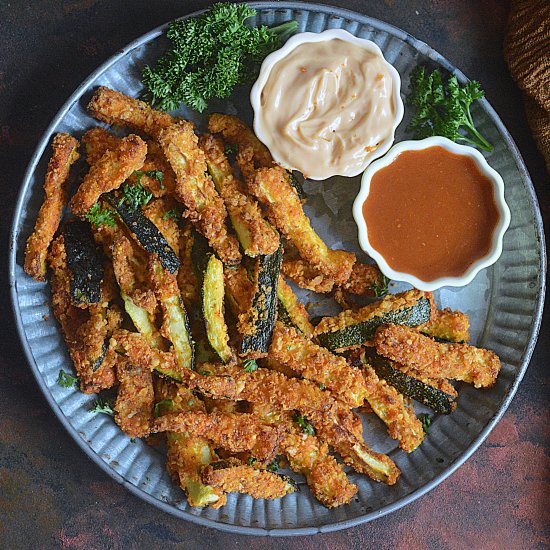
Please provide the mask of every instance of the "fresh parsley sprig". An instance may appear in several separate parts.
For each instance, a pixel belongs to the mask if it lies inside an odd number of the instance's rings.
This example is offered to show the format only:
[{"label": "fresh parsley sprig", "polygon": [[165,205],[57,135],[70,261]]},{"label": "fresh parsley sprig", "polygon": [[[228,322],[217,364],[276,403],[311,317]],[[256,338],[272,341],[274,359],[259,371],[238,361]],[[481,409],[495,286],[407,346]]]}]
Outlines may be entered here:
[{"label": "fresh parsley sprig", "polygon": [[114,227],[116,225],[115,214],[113,211],[107,208],[103,208],[97,201],[89,211],[86,215],[86,220],[91,223],[92,223],[98,227],[105,225],[110,227]]},{"label": "fresh parsley sprig", "polygon": [[425,413],[421,413],[417,415],[422,424],[423,430],[427,435],[428,432],[432,422],[432,418],[429,414]]},{"label": "fresh parsley sprig", "polygon": [[69,388],[73,386],[79,382],[79,378],[71,375],[72,374],[65,372],[62,368],[59,372],[57,380],[57,384],[65,388]]},{"label": "fresh parsley sprig", "polygon": [[257,363],[254,359],[250,359],[245,361],[242,363],[243,370],[246,372],[251,373],[258,369],[258,367]]},{"label": "fresh parsley sprig", "polygon": [[294,423],[295,422],[296,422],[303,432],[309,435],[315,435],[315,430],[313,426],[304,416],[297,413],[293,416]]},{"label": "fresh parsley sprig", "polygon": [[144,188],[140,181],[140,177],[138,174],[138,182],[134,184],[127,182],[122,185],[122,192],[119,203],[126,203],[130,209],[134,211],[143,206],[149,203],[152,198],[152,194]]},{"label": "fresh parsley sprig", "polygon": [[431,136],[437,135],[445,137],[454,141],[462,141],[488,152],[493,151],[493,146],[479,132],[475,127],[470,110],[472,102],[485,96],[478,82],[471,81],[461,87],[455,75],[450,76],[445,83],[439,70],[435,70],[428,75],[424,67],[420,66],[413,71],[410,80],[410,88],[411,92],[407,102],[416,107],[416,111],[407,128],[414,132],[414,136],[420,139]]},{"label": "fresh parsley sprig", "polygon": [[255,10],[245,4],[217,3],[201,16],[172,23],[166,33],[173,46],[157,63],[155,67],[146,66],[141,79],[148,91],[149,98],[156,107],[167,110],[177,109],[182,102],[200,112],[205,111],[211,98],[227,98],[232,92],[234,87],[253,80],[264,57],[277,48],[297,29],[297,21],[291,21],[273,28],[246,26],[245,21],[256,14]]},{"label": "fresh parsley sprig", "polygon": [[381,276],[380,282],[376,282],[371,285],[371,288],[374,293],[376,297],[381,297],[385,296],[388,292],[389,280],[386,276],[382,275]]},{"label": "fresh parsley sprig", "polygon": [[110,401],[99,396],[94,403],[94,406],[90,410],[91,413],[99,413],[114,417],[113,403]]}]

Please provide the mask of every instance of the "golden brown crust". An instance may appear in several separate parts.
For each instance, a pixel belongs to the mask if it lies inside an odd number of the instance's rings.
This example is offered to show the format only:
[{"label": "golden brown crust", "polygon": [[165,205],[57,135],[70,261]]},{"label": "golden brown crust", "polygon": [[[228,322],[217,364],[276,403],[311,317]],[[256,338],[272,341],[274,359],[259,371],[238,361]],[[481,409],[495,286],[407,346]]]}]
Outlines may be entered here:
[{"label": "golden brown crust", "polygon": [[254,295],[254,286],[249,279],[245,268],[241,265],[236,268],[224,268],[224,280],[226,293],[231,310],[235,318],[239,318],[243,314],[250,310]]},{"label": "golden brown crust", "polygon": [[412,408],[398,391],[384,380],[379,378],[373,368],[366,364],[363,370],[367,388],[367,400],[373,411],[386,425],[391,438],[398,440],[400,448],[409,453],[418,447],[424,439],[424,431],[421,423],[416,416]]},{"label": "golden brown crust", "polygon": [[315,232],[303,210],[302,204],[295,190],[291,185],[288,172],[278,166],[271,168],[261,168],[256,171],[253,181],[249,183],[249,191],[267,208],[268,218],[285,236],[297,249],[303,259],[339,284],[343,283],[349,279],[353,265],[356,259],[354,254],[341,250],[330,250]]},{"label": "golden brown crust", "polygon": [[149,434],[153,418],[154,396],[152,375],[150,369],[136,366],[124,359],[118,359],[116,370],[119,384],[115,407],[115,421],[124,432],[131,437],[144,437]]},{"label": "golden brown crust", "polygon": [[164,112],[154,110],[148,103],[132,98],[121,93],[100,85],[88,105],[89,112],[97,119],[110,124],[130,127],[135,131],[149,135],[156,138],[160,130],[169,126],[178,120]]},{"label": "golden brown crust", "polygon": [[265,470],[257,469],[241,463],[238,459],[228,459],[203,467],[201,478],[204,483],[217,487],[226,492],[235,492],[248,494],[255,498],[273,499],[282,497],[297,490],[295,485],[282,476]]},{"label": "golden brown crust", "polygon": [[427,335],[455,342],[460,342],[467,343],[470,339],[470,334],[469,330],[470,326],[469,319],[467,315],[459,311],[454,311],[446,307],[444,310],[436,310],[427,325],[422,328],[422,332]]},{"label": "golden brown crust", "polygon": [[177,281],[185,307],[192,308],[199,301],[199,291],[197,278],[196,276],[194,263],[192,257],[192,251],[194,239],[191,226],[187,223],[180,231],[179,250],[179,257],[181,265],[178,271],[177,277]]},{"label": "golden brown crust", "polygon": [[500,359],[493,352],[464,344],[441,344],[407,327],[396,325],[385,325],[378,329],[374,341],[378,353],[399,363],[402,368],[414,370],[429,378],[447,378],[472,383],[476,387],[491,387],[495,382],[501,367]]},{"label": "golden brown crust", "polygon": [[94,164],[103,156],[106,151],[115,149],[120,144],[121,138],[111,133],[103,127],[94,127],[87,131],[82,138],[82,143],[85,148],[86,161],[90,166]]},{"label": "golden brown crust", "polygon": [[252,257],[274,253],[279,245],[279,235],[265,219],[256,201],[243,192],[243,184],[236,179],[231,166],[224,152],[224,145],[222,140],[212,135],[208,134],[200,137],[199,144],[205,153],[207,163],[217,189],[224,202],[233,226],[246,254]]},{"label": "golden brown crust", "polygon": [[134,134],[122,138],[116,149],[106,151],[102,157],[95,163],[91,167],[77,191],[69,203],[74,214],[82,218],[87,214],[91,207],[95,204],[102,194],[118,188],[134,171],[142,168],[147,152],[147,147],[144,141]]},{"label": "golden brown crust", "polygon": [[269,349],[269,356],[288,366],[305,378],[323,385],[330,390],[342,401],[351,407],[357,407],[363,404],[366,394],[366,387],[365,380],[360,370],[349,365],[343,357],[336,356],[326,349],[319,346],[302,335],[292,327],[286,327],[280,321],[276,321],[273,332],[272,342]]},{"label": "golden brown crust", "polygon": [[179,254],[180,234],[178,223],[172,216],[166,214],[174,209],[176,202],[167,197],[164,198],[152,199],[142,210],[144,215],[154,224],[165,238],[168,243],[177,255]]},{"label": "golden brown crust", "polygon": [[376,265],[368,264],[364,264],[356,261],[352,269],[349,279],[342,285],[343,289],[353,295],[366,296],[374,296],[375,294],[374,288],[377,286],[381,287],[383,284],[384,276]]},{"label": "golden brown crust", "polygon": [[45,199],[39,211],[33,232],[27,240],[24,267],[25,272],[38,281],[45,281],[46,273],[46,262],[48,249],[61,220],[62,209],[67,200],[67,190],[70,167],[79,157],[77,150],[79,144],[77,140],[67,134],[60,133],[55,135],[52,144],[53,154],[49,161],[44,184]]},{"label": "golden brown crust", "polygon": [[251,129],[235,116],[223,114],[214,114],[209,117],[208,130],[215,134],[220,133],[228,143],[238,145],[240,151],[244,148],[250,148],[255,167],[270,167],[273,163],[273,159],[267,147],[260,142]]},{"label": "golden brown crust", "polygon": [[277,453],[279,444],[285,430],[283,426],[277,427],[269,426],[263,423],[254,415],[243,413],[212,412],[208,414],[203,412],[195,411],[191,412],[183,412],[176,415],[165,415],[155,420],[152,431],[157,432],[171,431],[178,433],[190,433],[196,436],[204,436],[217,446],[235,452],[248,451],[259,460],[269,461],[273,459]]},{"label": "golden brown crust", "polygon": [[191,123],[183,121],[179,124],[175,124],[161,131],[159,135],[159,142],[164,153],[176,175],[176,183],[175,192],[177,197],[187,208],[185,215],[193,224],[201,234],[205,236],[222,261],[229,265],[238,264],[241,259],[238,242],[234,236],[228,233],[226,224],[227,212],[223,201],[216,191],[214,184],[208,174],[204,152],[198,146],[198,139],[194,132]]},{"label": "golden brown crust", "polygon": [[285,259],[281,268],[283,275],[301,288],[309,290],[318,293],[328,293],[332,291],[334,287],[334,280],[323,274],[313,267],[306,261],[300,258]]}]

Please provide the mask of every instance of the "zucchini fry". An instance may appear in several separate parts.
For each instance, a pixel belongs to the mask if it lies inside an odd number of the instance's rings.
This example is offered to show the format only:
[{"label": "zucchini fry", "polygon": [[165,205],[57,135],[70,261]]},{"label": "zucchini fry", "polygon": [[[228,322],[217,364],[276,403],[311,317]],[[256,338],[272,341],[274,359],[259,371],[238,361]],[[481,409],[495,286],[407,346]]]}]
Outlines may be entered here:
[{"label": "zucchini fry", "polygon": [[336,284],[341,284],[349,279],[353,265],[356,259],[354,254],[341,250],[330,250],[312,228],[309,220],[305,214],[299,197],[290,182],[290,175],[282,168],[277,166],[272,168],[262,168],[257,170],[253,180],[249,185],[249,189],[266,208],[270,220],[298,250],[301,256],[313,266],[334,280]]},{"label": "zucchini fry", "polygon": [[221,489],[226,492],[235,492],[248,494],[255,498],[276,499],[298,490],[297,486],[291,478],[261,469],[257,469],[242,463],[233,457],[225,460],[210,463],[202,469],[201,478],[203,482]]},{"label": "zucchini fry", "polygon": [[328,445],[320,440],[314,435],[304,433],[292,423],[290,412],[277,411],[269,406],[258,404],[252,404],[252,412],[266,422],[277,424],[285,424],[289,429],[285,434],[280,445],[280,450],[289,461],[289,465],[292,470],[305,476],[308,484],[314,496],[327,508],[334,508],[348,503],[357,492],[357,486],[349,481],[342,467],[329,452]]},{"label": "zucchini fry", "polygon": [[170,213],[177,203],[166,196],[165,198],[152,199],[148,204],[143,207],[143,214],[156,226],[176,255],[179,255],[180,237],[180,232],[177,219],[166,213]]},{"label": "zucchini fry", "polygon": [[128,137],[122,138],[118,146],[113,150],[107,150],[101,158],[91,166],[89,171],[84,178],[76,193],[72,198],[69,204],[74,214],[83,219],[90,209],[103,194],[118,188],[134,171],[142,168],[147,152],[147,145],[143,140],[131,133]]},{"label": "zucchini fry", "polygon": [[146,437],[150,432],[153,419],[154,395],[152,375],[150,369],[132,365],[127,359],[119,359],[116,367],[117,377],[119,384],[115,407],[115,421],[124,432],[131,437]]},{"label": "zucchini fry", "polygon": [[[211,505],[214,509],[226,503],[226,496],[222,490],[204,483],[200,480],[200,472],[202,467],[219,458],[206,438],[194,436],[188,433],[166,432],[167,456],[167,469],[172,478],[176,481],[185,492],[190,505],[196,507]],[[157,379],[155,385],[158,413],[175,414],[185,411],[191,411],[204,412],[204,403],[193,395],[192,391],[182,386],[178,386],[165,380]],[[163,403],[170,405],[164,408]]]},{"label": "zucchini fry", "polygon": [[466,343],[470,340],[469,325],[469,319],[467,315],[459,311],[453,311],[448,308],[441,310],[435,310],[433,316],[428,324],[420,330],[424,334],[433,338],[445,340],[452,342],[462,343]]},{"label": "zucchini fry", "polygon": [[286,325],[295,327],[299,332],[308,338],[312,338],[314,333],[314,328],[309,319],[309,316],[305,307],[299,300],[289,285],[285,282],[284,278],[280,274],[277,288],[278,304],[278,317]]},{"label": "zucchini fry", "polygon": [[342,285],[342,289],[354,295],[363,296],[381,296],[381,293],[387,285],[383,284],[386,280],[384,276],[376,265],[355,262],[352,269],[349,279]]},{"label": "zucchini fry", "polygon": [[350,366],[344,358],[335,355],[299,334],[295,328],[285,326],[277,320],[273,333],[273,337],[269,352],[269,356],[288,366],[305,378],[323,385],[330,390],[342,401],[351,407],[357,407],[362,405],[367,393],[366,383],[360,369]]},{"label": "zucchini fry", "polygon": [[403,324],[409,326],[422,326],[430,320],[435,307],[431,294],[416,290],[411,290],[399,294],[389,295],[382,300],[368,305],[356,311],[348,309],[343,311],[337,316],[323,318],[317,326],[315,330],[319,343],[330,350],[341,350],[364,344],[372,340],[378,327],[386,323]]},{"label": "zucchini fry", "polygon": [[198,143],[206,155],[208,170],[214,182],[216,189],[224,201],[230,219],[238,239],[246,255],[253,257],[270,254],[276,251],[279,245],[279,235],[269,223],[264,219],[261,211],[256,201],[243,192],[243,184],[236,179],[231,166],[224,152],[224,145],[222,140],[212,135],[202,135]]},{"label": "zucchini fry", "polygon": [[67,200],[69,172],[72,165],[79,157],[77,150],[79,144],[77,140],[67,134],[60,133],[55,135],[52,144],[53,154],[49,161],[44,183],[45,197],[38,214],[33,232],[27,240],[24,267],[25,272],[37,281],[46,281],[46,263],[48,250],[61,219],[62,210]]},{"label": "zucchini fry", "polygon": [[191,336],[188,317],[183,304],[177,283],[176,276],[163,268],[158,260],[153,255],[149,261],[149,272],[157,298],[163,311],[163,321],[161,329],[161,334],[172,343],[179,369],[194,369],[194,343]]},{"label": "zucchini fry", "polygon": [[300,258],[289,259],[285,258],[282,265],[282,272],[284,276],[296,284],[301,288],[309,290],[318,293],[328,293],[332,291],[334,287],[334,280],[313,267],[306,261]]},{"label": "zucchini fry", "polygon": [[378,353],[401,364],[405,369],[411,369],[429,378],[447,378],[472,383],[476,388],[485,387],[491,387],[495,382],[501,367],[500,361],[497,355],[491,351],[464,344],[444,344],[436,342],[430,338],[403,326],[393,325],[388,325],[378,328],[374,341]]},{"label": "zucchini fry", "polygon": [[192,253],[194,240],[192,228],[188,223],[180,230],[179,251],[179,257],[181,265],[178,271],[177,278],[178,286],[180,290],[183,301],[186,308],[193,308],[199,299],[199,287],[196,275],[195,268],[192,257]]},{"label": "zucchini fry", "polygon": [[119,146],[121,139],[102,127],[94,127],[87,131],[82,138],[82,143],[85,149],[86,161],[90,166],[96,163],[103,156],[106,151],[115,149]]},{"label": "zucchini fry", "polygon": [[241,264],[235,268],[224,268],[224,274],[225,290],[227,299],[233,313],[234,317],[238,319],[240,315],[246,312],[251,308],[254,295],[254,288],[248,277],[246,270]]},{"label": "zucchini fry", "polygon": [[233,413],[213,412],[209,414],[197,411],[188,411],[173,415],[165,415],[155,420],[152,427],[152,432],[160,432],[169,431],[179,433],[186,433],[207,438],[217,447],[221,447],[232,452],[241,452],[248,451],[259,460],[266,461],[272,460],[276,454],[285,429],[284,426],[275,427],[264,424],[256,416],[246,413]]},{"label": "zucchini fry", "polygon": [[114,316],[109,317],[106,313],[106,307],[102,304],[93,305],[90,310],[79,308],[73,305],[70,298],[70,274],[68,269],[63,236],[59,235],[53,243],[48,258],[49,265],[52,271],[51,282],[51,302],[54,315],[60,324],[70,355],[80,380],[80,388],[83,393],[97,393],[112,386],[115,381],[115,373],[110,361],[106,361],[106,349],[105,342],[112,324],[116,324],[117,320]]},{"label": "zucchini fry", "polygon": [[176,196],[188,209],[186,215],[195,226],[199,232],[207,238],[211,246],[223,262],[229,265],[239,263],[241,259],[238,243],[235,237],[229,234],[226,225],[227,212],[223,201],[216,191],[214,184],[207,173],[207,167],[204,153],[198,146],[198,139],[193,130],[192,124],[186,121],[173,125],[161,131],[159,135],[159,142],[164,153],[176,175],[176,185],[175,190]]},{"label": "zucchini fry", "polygon": [[422,442],[424,438],[424,432],[422,424],[416,416],[411,406],[406,403],[401,393],[382,378],[378,377],[376,372],[370,365],[366,365],[363,370],[367,388],[367,400],[373,411],[387,426],[390,437],[398,441],[400,448],[409,453],[416,449]]},{"label": "zucchini fry", "polygon": [[214,114],[209,117],[208,129],[212,133],[217,134],[221,134],[228,143],[236,145],[240,148],[250,148],[252,152],[255,167],[270,167],[273,163],[272,157],[266,146],[260,142],[251,129],[239,119],[236,116],[223,114]]},{"label": "zucchini fry", "polygon": [[132,98],[121,93],[100,85],[88,105],[88,110],[92,116],[99,120],[110,124],[129,127],[135,131],[157,138],[160,130],[174,124],[178,120],[166,113],[152,109],[148,103]]}]

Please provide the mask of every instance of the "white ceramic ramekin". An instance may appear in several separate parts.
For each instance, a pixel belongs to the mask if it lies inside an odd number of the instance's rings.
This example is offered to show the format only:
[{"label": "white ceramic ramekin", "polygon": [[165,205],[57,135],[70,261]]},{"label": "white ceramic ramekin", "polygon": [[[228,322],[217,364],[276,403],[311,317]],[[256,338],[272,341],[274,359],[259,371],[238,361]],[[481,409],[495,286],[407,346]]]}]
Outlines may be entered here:
[{"label": "white ceramic ramekin", "polygon": [[[480,152],[472,147],[458,144],[444,137],[435,136],[416,141],[404,141],[397,144],[382,158],[371,164],[363,174],[360,190],[353,204],[353,216],[358,228],[360,247],[376,261],[381,271],[390,279],[409,283],[419,290],[432,291],[445,286],[464,286],[472,281],[479,271],[495,263],[501,255],[503,237],[510,223],[510,211],[504,196],[504,183],[501,177],[487,162]],[[493,194],[496,206],[499,213],[499,220],[493,234],[492,243],[489,253],[472,264],[462,276],[456,277],[445,277],[430,281],[424,281],[408,273],[394,271],[379,252],[370,245],[367,225],[363,213],[363,205],[369,194],[371,182],[375,173],[392,163],[401,152],[426,149],[435,146],[440,146],[452,153],[466,156],[474,160],[481,173],[489,179],[493,186]]]},{"label": "white ceramic ramekin", "polygon": [[[396,129],[403,117],[404,108],[400,93],[401,81],[399,73],[391,64],[386,61],[380,49],[374,42],[358,38],[343,29],[332,29],[317,33],[305,32],[296,34],[289,39],[283,47],[267,56],[262,63],[259,75],[251,91],[250,98],[254,114],[254,130],[257,136],[270,150],[276,162],[288,169],[293,170],[297,168],[278,156],[270,145],[274,138],[263,126],[259,115],[261,108],[261,94],[273,67],[276,63],[285,57],[298,46],[304,43],[318,42],[338,39],[355,44],[381,57],[387,66],[392,79],[393,89],[393,101],[395,108],[395,114],[392,128],[387,138],[380,142],[379,146],[368,155],[360,169],[350,170],[346,173],[335,172],[330,176],[339,175],[349,177],[358,176],[375,159],[380,157],[386,153],[393,143]],[[324,179],[328,176],[320,177],[308,176],[309,179],[318,180]]]}]

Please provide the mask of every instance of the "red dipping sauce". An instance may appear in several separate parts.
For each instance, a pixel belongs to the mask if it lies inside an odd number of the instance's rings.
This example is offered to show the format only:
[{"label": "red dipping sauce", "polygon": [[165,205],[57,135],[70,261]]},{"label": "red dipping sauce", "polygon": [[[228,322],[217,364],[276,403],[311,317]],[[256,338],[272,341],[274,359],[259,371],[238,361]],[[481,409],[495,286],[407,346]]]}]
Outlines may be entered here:
[{"label": "red dipping sauce", "polygon": [[428,282],[444,277],[454,277],[462,275],[476,261],[487,255],[491,248],[493,234],[499,220],[499,213],[494,198],[492,182],[480,170],[472,158],[450,152],[442,147],[436,146],[421,150],[405,151],[398,155],[392,163],[376,172],[371,181],[369,194],[363,205],[363,213],[368,231],[369,242],[384,258],[393,270],[406,273]]}]

